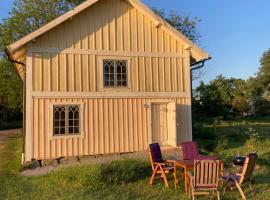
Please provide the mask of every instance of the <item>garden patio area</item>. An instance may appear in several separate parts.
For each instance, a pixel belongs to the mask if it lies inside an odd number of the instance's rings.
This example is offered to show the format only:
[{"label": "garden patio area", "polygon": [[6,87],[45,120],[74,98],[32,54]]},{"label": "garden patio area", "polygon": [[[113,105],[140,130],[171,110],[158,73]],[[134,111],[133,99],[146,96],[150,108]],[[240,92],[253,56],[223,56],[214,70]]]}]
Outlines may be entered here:
[{"label": "garden patio area", "polygon": [[[27,176],[21,175],[22,171],[26,168],[21,166],[20,161],[22,138],[20,133],[15,131],[12,135],[5,140],[0,149],[0,196],[4,199],[45,199],[129,199],[188,199],[184,190],[184,181],[180,178],[178,187],[175,191],[173,184],[173,177],[169,175],[169,188],[164,188],[164,182],[160,181],[152,186],[148,183],[152,172],[149,161],[143,156],[118,156],[122,158],[113,161],[109,159],[95,164],[94,165],[82,159],[80,163],[76,162],[65,165],[44,175],[32,176]],[[201,153],[206,154],[218,154],[225,163],[225,172],[234,170],[232,167],[232,158],[237,154],[245,155],[252,151],[257,151],[259,158],[254,172],[254,177],[255,183],[253,187],[255,192],[254,199],[262,199],[266,200],[270,193],[270,138],[268,134],[269,124],[261,123],[253,123],[246,125],[242,125],[242,130],[233,134],[231,130],[238,130],[231,124],[217,126],[215,132],[213,126],[201,126],[202,132],[207,132],[207,135],[200,134],[195,136],[199,144]],[[228,191],[222,199],[232,200],[236,198],[242,199],[236,188],[234,191]],[[250,130],[252,134],[255,130],[259,130],[259,136],[246,135]],[[206,199],[210,196],[198,197],[198,199]]]}]

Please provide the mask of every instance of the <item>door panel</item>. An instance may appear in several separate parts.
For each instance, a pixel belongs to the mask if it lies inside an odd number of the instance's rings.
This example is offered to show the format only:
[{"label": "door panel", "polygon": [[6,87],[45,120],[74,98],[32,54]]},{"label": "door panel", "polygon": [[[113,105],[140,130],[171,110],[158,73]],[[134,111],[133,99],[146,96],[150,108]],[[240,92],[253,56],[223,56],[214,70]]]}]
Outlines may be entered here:
[{"label": "door panel", "polygon": [[176,121],[176,103],[174,102],[172,102],[167,104],[167,112],[168,128],[168,145],[175,147],[177,147],[177,138]]},{"label": "door panel", "polygon": [[167,111],[167,104],[152,104],[151,109],[151,115],[152,133],[152,138],[153,142],[157,142],[161,145],[167,145],[168,141],[168,136]]}]

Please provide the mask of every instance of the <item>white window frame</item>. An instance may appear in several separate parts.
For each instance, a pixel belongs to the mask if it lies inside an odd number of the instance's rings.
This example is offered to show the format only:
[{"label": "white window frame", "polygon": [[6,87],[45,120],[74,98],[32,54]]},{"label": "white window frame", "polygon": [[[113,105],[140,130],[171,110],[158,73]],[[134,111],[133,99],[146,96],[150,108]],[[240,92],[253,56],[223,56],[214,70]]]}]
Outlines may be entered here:
[{"label": "white window frame", "polygon": [[[131,57],[117,56],[102,56],[98,58],[99,62],[99,66],[100,72],[99,76],[100,78],[99,87],[99,91],[103,92],[104,91],[127,91],[127,92],[131,91]],[[104,87],[104,70],[103,61],[106,60],[116,60],[127,61],[127,69],[126,67],[127,73],[127,86],[123,87]]]},{"label": "white window frame", "polygon": [[[52,102],[54,103],[50,103],[50,140],[60,139],[77,138],[84,138],[84,111],[84,103],[82,102]],[[79,106],[79,113],[79,132],[78,134],[62,135],[55,135],[54,132],[54,106]]]}]

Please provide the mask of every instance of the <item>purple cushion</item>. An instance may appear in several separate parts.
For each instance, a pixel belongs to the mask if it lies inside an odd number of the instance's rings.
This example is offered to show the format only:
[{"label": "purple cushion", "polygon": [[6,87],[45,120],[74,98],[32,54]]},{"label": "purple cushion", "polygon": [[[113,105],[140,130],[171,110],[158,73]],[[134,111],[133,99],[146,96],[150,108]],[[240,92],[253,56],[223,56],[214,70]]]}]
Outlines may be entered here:
[{"label": "purple cushion", "polygon": [[222,176],[222,179],[226,181],[234,181],[232,182],[236,181],[234,180],[239,181],[241,177],[239,175],[233,174],[228,175]]},{"label": "purple cushion", "polygon": [[155,144],[150,144],[149,146],[151,154],[152,160],[154,162],[161,163],[159,162],[164,162],[164,160],[162,158],[162,154],[160,149],[160,145],[157,143],[153,143]]},{"label": "purple cushion", "polygon": [[181,144],[183,155],[183,159],[186,160],[193,160],[197,159],[199,155],[198,154],[198,147],[196,142],[185,142],[181,143]]}]

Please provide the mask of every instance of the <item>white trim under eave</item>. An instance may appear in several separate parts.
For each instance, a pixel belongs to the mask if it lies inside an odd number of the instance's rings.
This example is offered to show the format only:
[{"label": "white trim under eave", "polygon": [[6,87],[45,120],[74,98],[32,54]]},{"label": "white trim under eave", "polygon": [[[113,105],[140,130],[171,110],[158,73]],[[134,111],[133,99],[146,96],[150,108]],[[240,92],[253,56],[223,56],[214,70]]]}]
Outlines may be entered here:
[{"label": "white trim under eave", "polygon": [[33,98],[153,98],[157,99],[164,98],[190,98],[190,95],[184,92],[128,92],[116,89],[115,91],[94,92],[32,92]]}]

